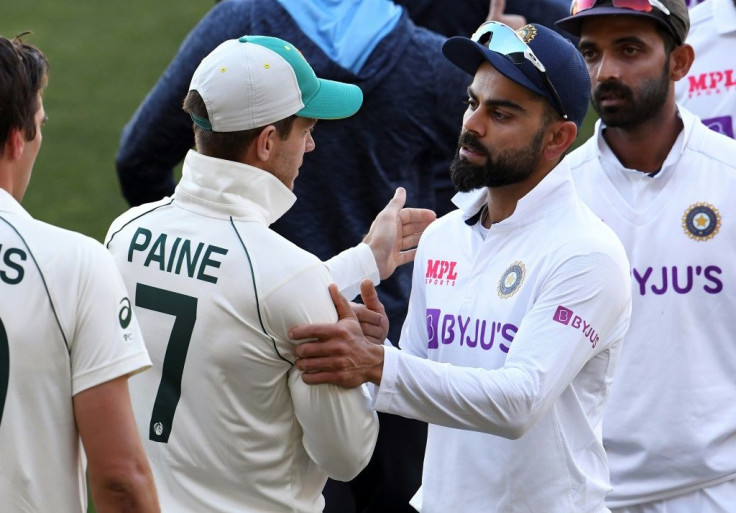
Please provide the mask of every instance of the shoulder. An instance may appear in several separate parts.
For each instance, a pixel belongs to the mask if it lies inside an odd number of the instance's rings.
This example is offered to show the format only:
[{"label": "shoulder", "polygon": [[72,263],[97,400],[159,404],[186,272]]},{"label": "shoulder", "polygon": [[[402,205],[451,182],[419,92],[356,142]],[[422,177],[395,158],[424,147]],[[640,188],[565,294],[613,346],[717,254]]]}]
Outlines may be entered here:
[{"label": "shoulder", "polygon": [[106,246],[110,244],[117,233],[118,233],[134,221],[141,217],[146,215],[162,207],[170,205],[174,199],[166,197],[158,201],[137,206],[130,209],[119,216],[113,221],[105,237],[104,242]]},{"label": "shoulder", "polygon": [[689,10],[690,26],[688,39],[692,38],[693,33],[703,29],[708,28],[710,32],[714,32],[711,26],[707,25],[709,23],[713,20],[714,14],[714,0],[708,0],[710,1],[700,3]]},{"label": "shoulder", "polygon": [[718,170],[736,175],[736,160],[733,159],[736,154],[736,141],[727,136],[714,131],[710,129],[698,121],[696,121],[693,126],[691,134],[687,143],[686,151],[708,161],[712,169],[714,168]]}]

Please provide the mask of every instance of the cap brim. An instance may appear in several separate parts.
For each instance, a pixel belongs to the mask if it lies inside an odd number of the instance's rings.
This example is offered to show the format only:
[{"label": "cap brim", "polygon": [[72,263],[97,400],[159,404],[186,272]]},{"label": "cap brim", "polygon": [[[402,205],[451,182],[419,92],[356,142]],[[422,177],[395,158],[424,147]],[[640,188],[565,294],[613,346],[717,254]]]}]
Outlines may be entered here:
[{"label": "cap brim", "polygon": [[[537,84],[516,65],[503,55],[490,50],[486,47],[467,38],[459,36],[455,36],[448,39],[442,46],[442,51],[446,58],[462,70],[471,75],[475,75],[478,68],[483,62],[489,62],[493,67],[507,78],[539,95],[546,97],[547,92],[542,84]],[[533,68],[532,63],[527,64]]]},{"label": "cap brim", "polygon": [[317,93],[296,115],[303,117],[319,119],[340,119],[349,117],[356,113],[361,107],[363,99],[363,94],[359,86],[323,79],[319,79],[320,83],[320,87]]},{"label": "cap brim", "polygon": [[575,36],[580,36],[582,22],[591,17],[616,15],[625,16],[637,16],[649,18],[665,27],[668,31],[672,32],[672,30],[666,22],[654,14],[609,6],[602,6],[600,7],[594,7],[565,18],[556,21],[555,25],[561,29]]}]

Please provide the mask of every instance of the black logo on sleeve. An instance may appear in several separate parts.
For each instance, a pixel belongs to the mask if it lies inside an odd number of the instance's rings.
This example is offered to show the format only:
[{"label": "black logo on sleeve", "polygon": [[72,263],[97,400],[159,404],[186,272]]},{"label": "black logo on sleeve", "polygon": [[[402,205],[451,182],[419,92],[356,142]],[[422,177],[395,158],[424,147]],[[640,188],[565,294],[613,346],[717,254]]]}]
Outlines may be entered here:
[{"label": "black logo on sleeve", "polygon": [[130,300],[126,297],[121,300],[122,306],[119,313],[119,321],[122,329],[127,329],[132,319],[132,312]]}]

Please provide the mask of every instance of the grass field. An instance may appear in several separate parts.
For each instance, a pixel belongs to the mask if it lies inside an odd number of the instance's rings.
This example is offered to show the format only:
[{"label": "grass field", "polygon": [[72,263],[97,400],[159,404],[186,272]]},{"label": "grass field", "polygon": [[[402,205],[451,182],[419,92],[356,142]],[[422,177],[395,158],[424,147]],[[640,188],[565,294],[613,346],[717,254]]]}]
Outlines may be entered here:
[{"label": "grass field", "polygon": [[[44,102],[49,121],[43,131],[43,144],[24,205],[34,217],[102,240],[111,221],[128,207],[120,194],[114,167],[114,159],[122,128],[175,53],[184,36],[213,4],[213,0],[191,0],[180,2],[155,2],[148,0],[115,1],[111,0],[5,0],[0,11],[0,35],[11,37],[28,30],[34,33],[23,40],[36,45],[46,53],[51,64],[51,76]],[[592,119],[590,115],[582,136],[590,134]]]},{"label": "grass field", "polygon": [[127,207],[120,193],[114,168],[114,159],[122,128],[175,53],[184,36],[213,4],[212,0],[190,0],[183,2],[155,2],[140,0],[112,1],[74,0],[65,3],[56,0],[6,0],[0,12],[0,34],[9,38],[30,29],[34,33],[23,39],[40,47],[48,56],[51,66],[50,83],[43,100],[49,120],[43,132],[44,139],[24,205],[37,218],[102,239],[111,221]]}]

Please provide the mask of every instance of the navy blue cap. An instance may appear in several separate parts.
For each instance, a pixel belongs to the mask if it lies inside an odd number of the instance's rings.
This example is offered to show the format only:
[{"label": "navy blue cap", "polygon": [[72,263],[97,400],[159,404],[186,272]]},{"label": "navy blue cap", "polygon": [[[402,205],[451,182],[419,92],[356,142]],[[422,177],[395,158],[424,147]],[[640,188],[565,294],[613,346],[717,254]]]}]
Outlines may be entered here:
[{"label": "navy blue cap", "polygon": [[[579,129],[587,113],[591,87],[587,68],[581,54],[573,44],[558,33],[539,24],[529,24],[516,31],[544,66],[547,76],[559,96],[562,105],[569,119],[575,123]],[[474,75],[481,64],[486,61],[507,78],[537,94],[545,98],[554,109],[559,112],[557,102],[545,83],[540,71],[529,60],[517,65],[504,54],[493,51],[469,38],[457,36],[449,38],[443,45],[442,50],[446,58],[468,74]]]}]

